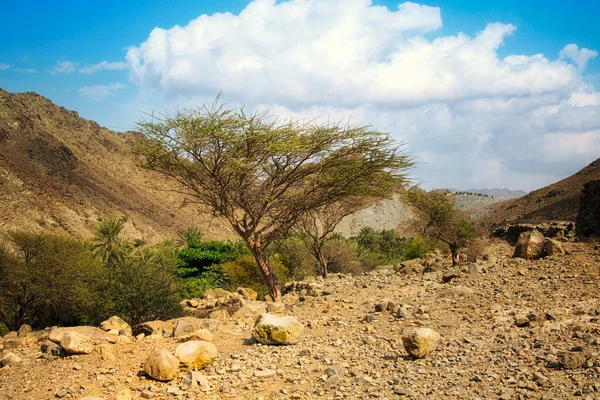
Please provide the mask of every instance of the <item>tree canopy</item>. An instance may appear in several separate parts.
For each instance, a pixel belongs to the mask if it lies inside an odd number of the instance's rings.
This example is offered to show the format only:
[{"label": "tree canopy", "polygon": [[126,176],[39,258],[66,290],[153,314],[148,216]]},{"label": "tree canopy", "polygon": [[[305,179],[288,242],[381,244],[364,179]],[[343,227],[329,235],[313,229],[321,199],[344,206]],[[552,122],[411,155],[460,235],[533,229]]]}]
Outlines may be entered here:
[{"label": "tree canopy", "polygon": [[248,114],[242,109],[228,109],[216,103],[195,109],[162,114],[151,113],[138,124],[145,137],[139,141],[139,150],[145,167],[174,178],[180,185],[179,190],[200,206],[208,208],[214,215],[227,220],[233,229],[246,243],[260,268],[274,300],[280,300],[280,284],[264,252],[265,248],[282,237],[307,214],[353,198],[386,197],[400,190],[406,182],[406,171],[412,164],[412,158],[389,135],[364,126],[345,124],[325,124],[293,119],[282,120],[271,116],[267,112]]}]

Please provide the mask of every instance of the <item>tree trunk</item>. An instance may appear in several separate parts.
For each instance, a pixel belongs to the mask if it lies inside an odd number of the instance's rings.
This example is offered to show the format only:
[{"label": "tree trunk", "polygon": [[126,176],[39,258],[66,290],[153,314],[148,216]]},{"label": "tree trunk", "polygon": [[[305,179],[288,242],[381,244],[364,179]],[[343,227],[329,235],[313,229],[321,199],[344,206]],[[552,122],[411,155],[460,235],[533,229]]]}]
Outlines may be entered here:
[{"label": "tree trunk", "polygon": [[323,256],[321,253],[318,259],[321,277],[322,276],[325,280],[328,276],[328,265],[327,261]]},{"label": "tree trunk", "polygon": [[275,274],[270,264],[261,247],[260,243],[252,241],[247,241],[249,247],[256,261],[268,287],[269,293],[274,302],[282,302],[281,284],[278,278]]}]

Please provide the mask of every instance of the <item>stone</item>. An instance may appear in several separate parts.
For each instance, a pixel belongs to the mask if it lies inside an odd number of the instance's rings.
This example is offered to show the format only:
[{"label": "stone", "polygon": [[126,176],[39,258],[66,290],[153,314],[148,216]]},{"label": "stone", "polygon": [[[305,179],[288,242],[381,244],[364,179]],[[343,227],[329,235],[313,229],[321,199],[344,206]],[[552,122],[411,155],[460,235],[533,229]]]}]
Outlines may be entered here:
[{"label": "stone", "polygon": [[543,246],[542,255],[542,256],[546,257],[547,256],[561,256],[565,254],[565,252],[560,242],[556,240],[552,239],[545,239]]},{"label": "stone", "polygon": [[82,335],[87,336],[95,345],[103,343],[116,343],[116,336],[106,332],[99,328],[91,326],[76,326],[74,327],[70,327],[52,328],[49,334],[48,339],[56,343],[60,343],[64,335],[68,332],[75,332]]},{"label": "stone", "polygon": [[55,393],[55,397],[60,398],[62,398],[68,395],[69,393],[69,391],[67,389],[63,388],[61,389]]},{"label": "stone", "polygon": [[205,328],[205,323],[203,319],[192,317],[183,317],[174,320],[173,331],[172,336],[176,338],[187,336],[198,330]]},{"label": "stone", "polygon": [[423,261],[422,259],[414,259],[402,263],[398,265],[393,268],[396,273],[409,274],[422,274],[424,270]]},{"label": "stone", "polygon": [[151,391],[147,389],[141,392],[140,396],[145,399],[150,399],[154,398],[155,394]]},{"label": "stone", "polygon": [[528,327],[530,324],[530,320],[527,316],[523,315],[517,315],[514,320],[517,327]]},{"label": "stone", "polygon": [[79,333],[72,331],[67,331],[63,336],[60,342],[60,346],[69,354],[90,354],[94,349],[94,345],[92,341],[89,337]]},{"label": "stone", "polygon": [[119,334],[124,331],[124,334],[131,335],[132,331],[131,326],[126,322],[117,316],[113,316],[108,319],[104,321],[100,324],[100,328],[105,331],[115,331]]},{"label": "stone", "polygon": [[217,355],[217,347],[213,344],[208,342],[193,340],[178,345],[175,351],[175,356],[184,367],[189,369],[196,368],[200,369],[205,367],[211,363]]},{"label": "stone", "polygon": [[62,347],[59,345],[49,340],[48,340],[41,343],[40,348],[43,354],[44,353],[51,354],[51,355],[56,356],[61,356],[65,353]]},{"label": "stone", "polygon": [[22,360],[20,357],[15,354],[11,352],[7,352],[2,356],[0,358],[0,366],[4,367],[5,366],[16,364],[21,362]]},{"label": "stone", "polygon": [[23,324],[19,329],[18,334],[19,337],[24,337],[28,334],[32,332],[33,332],[33,330],[31,326],[27,324]]},{"label": "stone", "polygon": [[222,322],[227,322],[230,320],[230,316],[226,309],[221,309],[211,312],[208,317],[209,319],[213,319]]},{"label": "stone", "polygon": [[281,314],[285,313],[286,309],[286,307],[284,303],[280,302],[269,302],[266,309],[267,313],[276,314]]},{"label": "stone", "polygon": [[22,337],[10,337],[6,338],[6,336],[3,341],[3,348],[6,349],[15,349],[20,348],[26,346],[26,338]]},{"label": "stone", "polygon": [[473,294],[474,294],[474,290],[468,287],[458,285],[460,286],[456,286],[448,288],[443,291],[441,295],[443,297],[452,297],[469,296]]},{"label": "stone", "polygon": [[243,319],[251,317],[253,318],[258,316],[267,312],[265,302],[257,302],[251,303],[249,302],[243,306],[232,315],[232,319],[235,320]]},{"label": "stone", "polygon": [[570,351],[559,354],[559,363],[562,369],[576,369],[582,367],[586,363],[587,359],[583,352],[575,352]]},{"label": "stone", "polygon": [[154,335],[158,335],[164,337],[171,337],[173,333],[174,324],[173,320],[169,321],[163,321],[157,320],[143,323],[137,326],[133,333],[136,336],[143,334],[146,336]]},{"label": "stone", "polygon": [[226,298],[230,296],[232,293],[221,288],[213,288],[215,289],[210,289],[205,291],[203,294],[202,298],[207,300],[216,299]]},{"label": "stone", "polygon": [[169,352],[167,350],[160,348],[154,348],[150,354],[144,365],[144,372],[155,380],[164,381],[169,381],[174,379],[177,377],[179,365],[179,360]]},{"label": "stone", "polygon": [[211,342],[214,340],[214,336],[209,330],[205,329],[200,329],[187,336],[180,338],[179,341],[182,342],[193,340],[197,340]]},{"label": "stone", "polygon": [[284,345],[295,344],[300,340],[304,327],[297,319],[296,317],[290,316],[279,317],[268,313],[262,314],[256,319],[252,335],[259,343],[273,345]]},{"label": "stone", "polygon": [[249,288],[245,288],[239,287],[241,288],[237,288],[236,292],[241,295],[243,299],[250,301],[256,301],[258,297],[258,293],[253,289]]},{"label": "stone", "polygon": [[423,358],[432,353],[437,347],[441,339],[441,337],[439,333],[429,328],[419,328],[410,331],[406,334],[402,336],[402,342],[405,349],[410,355],[416,358]]},{"label": "stone", "polygon": [[274,370],[269,369],[265,369],[263,370],[255,371],[254,376],[258,379],[267,379],[275,377],[277,374],[278,373]]},{"label": "stone", "polygon": [[529,260],[534,260],[538,259],[542,255],[545,238],[536,228],[534,230],[526,232],[522,232],[519,236],[515,248],[513,255],[513,258],[521,258]]}]

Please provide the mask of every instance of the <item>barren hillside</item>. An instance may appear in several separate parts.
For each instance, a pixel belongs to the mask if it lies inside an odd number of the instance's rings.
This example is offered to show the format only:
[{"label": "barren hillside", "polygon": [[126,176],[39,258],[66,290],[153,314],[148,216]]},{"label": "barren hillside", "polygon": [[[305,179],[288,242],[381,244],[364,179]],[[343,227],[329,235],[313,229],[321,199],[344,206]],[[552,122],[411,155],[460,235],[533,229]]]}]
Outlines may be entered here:
[{"label": "barren hillside", "polygon": [[13,228],[46,229],[65,232],[82,237],[89,237],[100,218],[108,216],[125,216],[129,219],[125,232],[128,237],[156,241],[167,236],[173,236],[177,230],[190,225],[200,226],[209,237],[221,237],[230,235],[217,220],[209,225],[209,217],[201,215],[192,207],[181,207],[184,197],[167,190],[174,187],[172,183],[156,174],[139,168],[132,153],[136,133],[117,133],[82,118],[77,113],[55,105],[49,100],[34,93],[11,94],[0,89],[0,231]]},{"label": "barren hillside", "polygon": [[575,221],[578,212],[580,195],[584,184],[593,179],[600,179],[600,159],[597,159],[585,168],[573,175],[553,184],[531,192],[523,197],[493,205],[490,209],[490,215],[496,222],[533,222],[553,220]]}]

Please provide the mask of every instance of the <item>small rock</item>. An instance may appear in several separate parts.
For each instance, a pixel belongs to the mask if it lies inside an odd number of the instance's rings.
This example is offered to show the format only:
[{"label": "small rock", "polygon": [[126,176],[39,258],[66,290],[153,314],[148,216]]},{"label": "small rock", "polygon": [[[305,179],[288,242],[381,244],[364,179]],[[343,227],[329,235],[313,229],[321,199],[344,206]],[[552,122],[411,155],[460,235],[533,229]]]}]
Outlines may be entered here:
[{"label": "small rock", "polygon": [[559,360],[560,366],[564,369],[576,369],[581,367],[585,364],[587,360],[585,354],[582,352],[573,352],[569,351],[559,354]]},{"label": "small rock", "polygon": [[33,330],[31,326],[27,324],[23,324],[19,329],[18,334],[19,337],[23,337],[27,336],[27,334],[31,333]]},{"label": "small rock", "polygon": [[0,366],[4,366],[13,365],[21,362],[22,360],[20,357],[15,354],[11,352],[6,352],[0,359]]},{"label": "small rock", "polygon": [[105,331],[109,331],[110,332],[115,331],[118,333],[123,332],[127,335],[131,335],[132,330],[130,325],[119,317],[117,316],[112,316],[100,324],[100,328]]},{"label": "small rock", "polygon": [[530,320],[527,316],[521,315],[519,315],[515,317],[514,321],[516,326],[519,327],[528,327],[530,324]]},{"label": "small rock", "polygon": [[402,342],[405,349],[411,356],[418,358],[424,358],[435,350],[441,338],[440,334],[433,330],[428,328],[419,328],[409,332],[402,337]]},{"label": "small rock", "polygon": [[256,371],[255,370],[254,376],[259,379],[268,379],[273,377],[276,376],[277,372],[275,370],[265,369],[266,370]]}]

